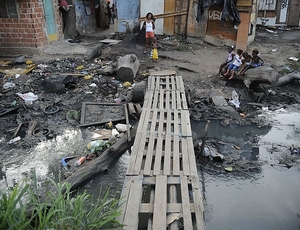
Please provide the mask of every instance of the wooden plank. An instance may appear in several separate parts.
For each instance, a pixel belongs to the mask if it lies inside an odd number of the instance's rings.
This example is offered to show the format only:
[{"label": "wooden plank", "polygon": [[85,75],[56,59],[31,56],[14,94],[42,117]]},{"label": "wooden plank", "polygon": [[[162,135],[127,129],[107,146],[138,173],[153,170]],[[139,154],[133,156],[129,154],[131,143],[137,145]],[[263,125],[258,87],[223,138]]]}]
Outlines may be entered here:
[{"label": "wooden plank", "polygon": [[198,175],[196,163],[196,159],[194,151],[193,141],[192,137],[187,137],[187,145],[188,149],[187,149],[189,161],[190,169],[190,175],[194,175],[192,176]]},{"label": "wooden plank", "polygon": [[170,109],[171,107],[170,97],[171,91],[167,90],[165,91],[166,95],[165,102],[165,107],[166,109]]},{"label": "wooden plank", "polygon": [[[174,17],[168,17],[164,19],[164,34],[167,35],[174,35],[174,31],[175,27]],[[173,0],[165,0],[165,6],[164,13],[171,13],[175,11],[175,1]]]},{"label": "wooden plank", "polygon": [[164,95],[165,91],[164,90],[160,90],[159,94],[160,93],[159,105],[159,109],[164,109],[165,108],[164,103]]},{"label": "wooden plank", "polygon": [[158,131],[157,144],[155,154],[155,161],[153,174],[155,175],[159,175],[161,171],[161,165],[162,147],[163,138],[162,134],[163,128],[164,116],[163,112],[160,111],[159,114],[159,124]]},{"label": "wooden plank", "polygon": [[150,114],[150,110],[146,109],[143,109],[141,117],[138,125],[136,138],[135,138],[131,154],[129,164],[127,170],[127,174],[130,175],[134,174],[134,170],[136,162],[139,156],[139,146],[141,143],[146,141],[146,133],[145,131],[147,127]]},{"label": "wooden plank", "polygon": [[[188,11],[184,10],[185,11],[177,11],[161,14],[157,14],[153,16],[157,19],[162,18],[175,17],[173,16],[187,15]],[[146,19],[146,17],[141,17],[137,19],[140,21],[145,21]]]},{"label": "wooden plank", "polygon": [[172,90],[171,94],[172,92],[172,98],[171,109],[176,109],[176,91]]},{"label": "wooden plank", "polygon": [[[167,203],[167,213],[173,213],[182,212],[182,204],[180,203]],[[139,213],[153,213],[154,211],[154,204],[148,203],[141,203],[140,206]],[[194,205],[192,204],[190,204],[190,212],[194,212]]]},{"label": "wooden plank", "polygon": [[180,91],[176,91],[176,105],[177,103],[176,108],[177,109],[181,110],[182,108],[181,104]]},{"label": "wooden plank", "polygon": [[142,187],[143,176],[139,175],[138,176],[134,176],[132,177],[130,187],[131,185],[130,191],[128,195],[128,200],[123,223],[124,224],[124,228],[122,229],[129,230],[134,230],[138,229],[138,224],[139,218],[138,211],[139,213],[139,208],[142,196],[143,186]]},{"label": "wooden plank", "polygon": [[156,76],[158,77],[155,77],[156,82],[155,89],[156,90],[160,90],[160,76]]},{"label": "wooden plank", "polygon": [[[144,176],[143,183],[145,185],[154,185],[155,183],[155,178],[157,177],[153,176]],[[180,177],[178,176],[173,176],[171,177],[167,177],[167,183],[170,184],[180,184]]]},{"label": "wooden plank", "polygon": [[178,83],[178,87],[177,85],[178,89],[179,90],[181,90],[179,91],[184,92],[184,82],[182,76],[176,76]]},{"label": "wooden plank", "polygon": [[152,122],[150,130],[150,137],[148,145],[148,149],[146,158],[145,163],[144,171],[144,175],[150,175],[151,173],[151,168],[153,159],[154,147],[154,143],[156,138],[155,137],[155,131],[157,116],[158,111],[156,110],[154,110],[153,113]]},{"label": "wooden plank", "polygon": [[153,104],[151,106],[152,109],[156,109],[157,107],[158,102],[159,98],[159,92],[157,89],[154,93],[154,97]]},{"label": "wooden plank", "polygon": [[169,84],[170,80],[170,77],[168,76],[166,76],[166,91],[169,91],[170,89],[170,82]]},{"label": "wooden plank", "polygon": [[[151,188],[150,195],[150,200],[149,200],[151,205],[154,207],[155,191],[154,188]],[[148,223],[147,230],[152,230],[153,222],[152,216],[151,215],[148,219]],[[153,208],[151,212],[153,213],[154,208]],[[140,207],[141,209],[141,204]]]},{"label": "wooden plank", "polygon": [[152,76],[160,76],[171,75],[175,75],[176,73],[176,71],[172,70],[163,70],[159,71],[149,71],[149,74]]},{"label": "wooden plank", "polygon": [[171,111],[169,110],[167,110],[167,122],[166,133],[165,146],[164,163],[164,169],[163,174],[166,175],[171,175],[170,172],[171,174],[170,168],[171,170],[171,126],[172,122]]},{"label": "wooden plank", "polygon": [[182,204],[183,220],[184,228],[187,229],[193,229],[192,218],[191,219],[190,204],[189,190],[188,186],[187,177],[182,175],[180,176],[181,182],[181,186]]},{"label": "wooden plank", "polygon": [[82,103],[81,116],[80,124],[84,124],[85,117],[86,103]]},{"label": "wooden plank", "polygon": [[203,214],[204,212],[203,201],[200,188],[199,185],[199,181],[198,176],[191,176],[192,186],[192,188],[194,204],[195,211],[196,221],[197,230],[203,230],[205,229],[204,222]]},{"label": "wooden plank", "polygon": [[130,130],[129,118],[127,106],[125,103],[125,113],[126,121],[127,135],[128,142],[131,141]]},{"label": "wooden plank", "polygon": [[[170,185],[169,188],[169,194],[170,200],[170,204],[177,204],[177,192],[176,185]],[[171,230],[178,230],[179,228],[179,224],[177,220],[172,221],[168,226],[168,229]],[[177,216],[181,216],[180,212],[173,212],[169,214],[172,215],[177,214]],[[168,212],[168,205],[167,207],[167,214]],[[167,220],[168,222],[168,218],[167,216]]]},{"label": "wooden plank", "polygon": [[144,157],[144,152],[147,138],[147,134],[145,133],[142,134],[142,139],[140,141],[139,145],[136,145],[133,147],[138,146],[138,148],[133,148],[133,151],[137,151],[136,159],[132,174],[133,173],[135,175],[140,174],[140,173],[142,169],[142,165]]},{"label": "wooden plank", "polygon": [[155,177],[157,178],[156,179],[155,194],[153,218],[153,229],[166,229],[166,223],[167,203],[167,176],[163,175],[159,175]]},{"label": "wooden plank", "polygon": [[132,178],[132,176],[126,176],[124,180],[124,182],[121,194],[121,198],[122,198],[120,202],[121,203],[120,208],[122,211],[121,215],[118,218],[117,216],[117,220],[121,223],[123,223],[125,214],[126,212],[127,205],[129,193],[130,193]]},{"label": "wooden plank", "polygon": [[178,116],[178,112],[176,111],[174,111],[174,133],[173,150],[173,175],[179,175],[180,169],[180,164],[179,147],[179,128],[178,124],[179,124]]},{"label": "wooden plank", "polygon": [[188,147],[187,140],[186,138],[181,138],[182,147],[181,151],[182,155],[182,163],[183,171],[183,175],[190,175],[190,171],[189,158],[187,151]]}]

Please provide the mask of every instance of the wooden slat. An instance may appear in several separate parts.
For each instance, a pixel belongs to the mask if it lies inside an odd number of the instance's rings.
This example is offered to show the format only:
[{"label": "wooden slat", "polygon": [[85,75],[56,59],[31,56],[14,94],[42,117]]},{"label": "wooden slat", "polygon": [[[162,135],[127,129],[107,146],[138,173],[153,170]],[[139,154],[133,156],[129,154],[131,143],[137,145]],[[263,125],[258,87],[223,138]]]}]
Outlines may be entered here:
[{"label": "wooden slat", "polygon": [[187,144],[188,148],[187,150],[189,154],[189,163],[190,171],[190,175],[194,175],[192,176],[198,175],[196,163],[196,159],[195,157],[193,141],[192,137],[188,137],[187,140]]},{"label": "wooden slat", "polygon": [[116,219],[121,223],[123,223],[124,219],[124,216],[126,212],[126,210],[128,199],[129,194],[131,186],[132,177],[130,176],[126,176],[124,180],[124,182],[121,195],[121,203],[120,210],[122,210],[121,215]]},{"label": "wooden slat", "polygon": [[137,152],[137,155],[134,167],[132,173],[134,175],[140,174],[140,172],[142,169],[142,164],[144,157],[144,151],[146,143],[147,138],[147,134],[145,133],[142,134],[142,139],[140,141],[139,145],[136,145],[133,147],[138,146],[137,148],[133,148],[132,152],[135,151]]},{"label": "wooden slat", "polygon": [[176,107],[176,91],[171,90],[173,91],[171,92],[172,94],[172,100],[171,109],[175,109]]},{"label": "wooden slat", "polygon": [[190,175],[190,172],[189,157],[187,152],[188,148],[187,139],[185,138],[181,138],[182,148],[182,160],[183,174],[186,175]]},{"label": "wooden slat", "polygon": [[170,82],[169,84],[170,80],[170,77],[168,76],[166,76],[166,91],[169,91],[170,89]]},{"label": "wooden slat", "polygon": [[160,90],[159,94],[160,92],[159,106],[158,108],[160,109],[164,109],[165,108],[164,103],[164,93],[165,91],[164,90]]},{"label": "wooden slat", "polygon": [[[153,176],[149,177],[150,176],[145,176],[143,180],[143,184],[148,185],[154,185],[155,183],[155,178],[157,177]],[[180,184],[180,177],[178,176],[174,176],[176,177],[167,177],[167,183],[170,184]]]},{"label": "wooden slat", "polygon": [[177,124],[179,124],[178,119],[178,114],[175,110],[174,115],[174,133],[173,150],[173,175],[179,175],[180,167],[179,144],[179,128]]},{"label": "wooden slat", "polygon": [[146,158],[145,162],[144,175],[150,175],[151,173],[151,168],[153,159],[154,147],[154,143],[156,138],[155,137],[155,131],[157,116],[158,111],[156,110],[154,110],[153,113],[152,122],[150,130],[150,137],[148,145],[148,149]]},{"label": "wooden slat", "polygon": [[[139,160],[138,162],[140,162],[139,158],[144,157],[139,155],[143,155],[143,151],[139,151],[141,146],[140,145],[140,144],[143,145],[145,145],[146,137],[146,133],[145,131],[147,127],[150,114],[150,112],[146,109],[142,111],[142,113],[139,124],[138,125],[137,133],[135,138],[129,163],[127,170],[127,175],[131,175],[135,173],[136,165],[136,161]],[[144,146],[143,147],[144,150]]]},{"label": "wooden slat", "polygon": [[166,133],[165,146],[164,163],[164,169],[163,174],[166,175],[171,175],[170,171],[171,161],[171,125],[172,121],[171,112],[169,109],[167,112],[167,122]]},{"label": "wooden slat", "polygon": [[177,104],[176,109],[180,109],[181,111],[182,107],[181,104],[182,104],[180,95],[180,91],[176,91],[176,102]]},{"label": "wooden slat", "polygon": [[157,176],[156,177],[155,198],[153,217],[153,229],[166,229],[166,222],[167,202],[167,176],[163,175],[159,175]]},{"label": "wooden slat", "polygon": [[181,182],[181,186],[182,204],[183,220],[184,228],[187,229],[193,229],[192,221],[191,217],[190,206],[189,189],[188,186],[187,177],[182,175],[180,176]]},{"label": "wooden slat", "polygon": [[142,182],[143,178],[140,174],[139,176],[135,176],[131,177],[130,190],[129,194],[128,195],[128,200],[125,212],[124,221],[123,220],[124,228],[122,229],[129,230],[134,230],[138,229],[138,225],[139,217],[138,213],[142,195],[142,187],[143,189]]},{"label": "wooden slat", "polygon": [[[171,213],[182,212],[182,204],[180,203],[167,203],[167,213]],[[154,209],[154,204],[147,203],[143,203],[140,205],[140,209],[139,212],[142,213],[153,213]],[[194,212],[194,206],[192,203],[190,207],[190,212]]]},{"label": "wooden slat", "polygon": [[192,186],[192,188],[193,196],[196,220],[197,230],[203,230],[205,229],[204,222],[203,214],[204,212],[203,201],[200,188],[199,185],[199,181],[198,176],[191,176]]},{"label": "wooden slat", "polygon": [[164,116],[163,112],[160,112],[158,132],[157,145],[155,153],[155,158],[154,171],[154,175],[159,175],[161,171],[161,162],[162,150],[163,138],[162,134],[163,128]]}]

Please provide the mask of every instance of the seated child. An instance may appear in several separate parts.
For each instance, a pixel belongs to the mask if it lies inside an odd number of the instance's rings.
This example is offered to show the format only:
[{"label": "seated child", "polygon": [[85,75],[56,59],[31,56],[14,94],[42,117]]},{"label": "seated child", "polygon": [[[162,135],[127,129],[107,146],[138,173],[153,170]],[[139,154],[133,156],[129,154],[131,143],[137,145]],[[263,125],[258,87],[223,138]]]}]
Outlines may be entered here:
[{"label": "seated child", "polygon": [[251,67],[253,68],[258,67],[264,65],[264,63],[263,59],[258,56],[259,52],[257,49],[254,49],[252,52],[252,65]]},{"label": "seated child", "polygon": [[150,57],[151,57],[152,61],[157,62],[158,62],[158,49],[157,51],[158,46],[157,43],[156,38],[153,38],[152,45],[152,49]]},{"label": "seated child", "polygon": [[228,54],[227,58],[224,63],[223,63],[220,65],[218,74],[216,76],[220,75],[222,72],[223,68],[225,68],[227,70],[228,65],[233,62],[235,54],[234,54],[233,50],[233,46],[228,46]]},{"label": "seated child", "polygon": [[234,75],[237,70],[238,72],[238,70],[242,63],[242,56],[243,50],[239,49],[237,50],[237,54],[235,55],[233,63],[231,63],[228,67],[227,71],[224,75],[224,77],[228,77],[229,75],[229,73],[231,73],[230,77],[227,79],[230,80],[234,78]]},{"label": "seated child", "polygon": [[245,50],[242,54],[242,64],[238,73],[236,74],[239,75],[244,75],[244,72],[250,68],[251,68],[252,64],[252,56],[246,51]]}]

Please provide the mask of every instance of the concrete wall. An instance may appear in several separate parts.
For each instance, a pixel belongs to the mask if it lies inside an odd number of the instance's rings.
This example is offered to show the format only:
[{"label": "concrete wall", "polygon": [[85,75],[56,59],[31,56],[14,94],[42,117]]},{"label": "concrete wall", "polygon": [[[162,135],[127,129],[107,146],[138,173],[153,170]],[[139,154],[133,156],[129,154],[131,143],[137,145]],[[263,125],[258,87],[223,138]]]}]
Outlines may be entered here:
[{"label": "concrete wall", "polygon": [[139,25],[138,19],[140,16],[140,0],[129,0],[131,1],[125,0],[117,0],[116,3],[117,7],[118,17],[116,21],[117,25],[116,24],[117,30],[116,32],[124,33],[128,33],[132,32],[134,27]]},{"label": "concrete wall", "polygon": [[[96,27],[95,12],[93,6],[87,11],[84,5],[84,4],[83,0],[73,0],[73,3],[75,7],[76,17],[76,27],[77,31],[81,34],[88,34],[93,33]],[[91,13],[92,14],[88,15],[90,11]]]}]

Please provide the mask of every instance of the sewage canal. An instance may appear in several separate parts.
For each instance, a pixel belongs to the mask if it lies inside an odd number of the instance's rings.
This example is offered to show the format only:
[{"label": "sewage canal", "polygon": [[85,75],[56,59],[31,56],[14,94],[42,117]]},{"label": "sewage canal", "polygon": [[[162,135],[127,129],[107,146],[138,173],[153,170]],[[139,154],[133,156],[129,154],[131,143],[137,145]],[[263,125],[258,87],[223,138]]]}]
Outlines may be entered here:
[{"label": "sewage canal", "polygon": [[[207,141],[208,145],[214,142],[223,143],[220,147],[220,153],[224,154],[226,161],[226,166],[232,166],[232,173],[224,170],[224,163],[215,162],[201,158],[198,164],[198,172],[203,191],[203,196],[205,208],[205,216],[207,229],[255,230],[260,229],[266,230],[283,229],[300,229],[300,169],[299,154],[292,155],[287,146],[300,146],[300,119],[299,112],[294,112],[282,110],[277,112],[267,112],[261,115],[272,126],[222,126],[218,120],[211,121],[208,132]],[[60,160],[63,156],[79,155],[86,147],[87,134],[83,131],[75,130],[67,130],[61,135],[52,140],[43,141],[33,149],[29,151],[25,150],[7,149],[0,147],[1,165],[0,175],[2,179],[0,183],[0,188],[3,189],[14,185],[30,174],[30,170],[34,168],[40,181],[47,176],[57,179],[61,169]],[[102,174],[94,178],[82,188],[97,196],[100,192],[111,186],[111,193],[120,194],[130,156],[127,151],[106,174]],[[206,122],[192,122],[193,136],[195,140],[199,139],[203,136],[203,132]],[[240,146],[240,150],[233,150],[232,146]],[[246,162],[246,164],[237,164],[237,162]],[[291,158],[297,155],[299,158]]]}]

